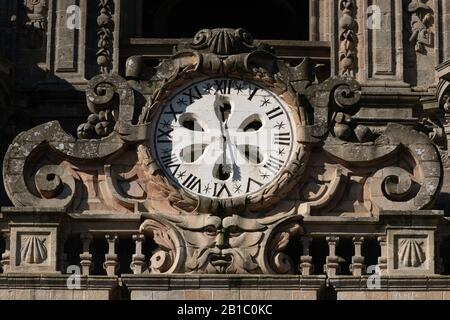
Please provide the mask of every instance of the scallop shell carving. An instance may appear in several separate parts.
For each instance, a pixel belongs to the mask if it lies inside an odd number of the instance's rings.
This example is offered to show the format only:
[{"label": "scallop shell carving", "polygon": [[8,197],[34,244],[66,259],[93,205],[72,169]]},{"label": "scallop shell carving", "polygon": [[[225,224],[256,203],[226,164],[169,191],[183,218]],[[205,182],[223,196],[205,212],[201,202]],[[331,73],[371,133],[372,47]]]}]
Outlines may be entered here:
[{"label": "scallop shell carving", "polygon": [[426,256],[423,247],[424,241],[413,239],[405,239],[400,241],[399,260],[403,267],[420,267],[426,260]]},{"label": "scallop shell carving", "polygon": [[204,29],[198,32],[195,36],[192,44],[192,48],[198,50],[208,50],[209,52],[221,55],[226,55],[235,54],[241,51],[247,52],[256,49],[253,45],[253,39],[250,33],[246,30],[242,28],[238,29],[221,28],[211,30],[209,29]]},{"label": "scallop shell carving", "polygon": [[40,264],[44,262],[47,258],[47,249],[44,243],[45,243],[46,239],[45,238],[41,238],[37,236],[28,236],[24,238],[24,243],[21,249],[21,257],[23,262],[30,264]]}]

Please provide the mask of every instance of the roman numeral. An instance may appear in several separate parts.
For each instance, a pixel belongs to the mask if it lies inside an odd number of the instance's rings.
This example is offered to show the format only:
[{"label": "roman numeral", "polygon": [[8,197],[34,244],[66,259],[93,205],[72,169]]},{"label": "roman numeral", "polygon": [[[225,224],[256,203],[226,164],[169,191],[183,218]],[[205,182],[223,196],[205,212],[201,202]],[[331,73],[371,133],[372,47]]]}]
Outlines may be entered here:
[{"label": "roman numeral", "polygon": [[254,184],[258,185],[259,187],[263,186],[263,183],[261,183],[251,178],[248,179],[246,194],[247,193],[251,191],[251,185]]},{"label": "roman numeral", "polygon": [[191,105],[194,101],[202,98],[202,95],[197,86],[194,87],[194,93],[192,88],[188,88],[190,89],[188,91],[183,93],[183,95],[187,96],[189,98],[190,102]]},{"label": "roman numeral", "polygon": [[[159,134],[160,133],[157,137],[158,138],[157,142],[160,143],[171,143],[172,141],[172,136],[171,138],[170,133],[174,130],[172,129],[165,131],[161,129],[158,129]],[[159,138],[163,138],[166,137],[169,139],[161,139]]]},{"label": "roman numeral", "polygon": [[284,164],[284,162],[283,161],[279,159],[274,157],[275,156],[270,156],[269,160],[267,162],[264,166],[266,169],[274,174],[276,174],[279,169],[281,169]]},{"label": "roman numeral", "polygon": [[252,101],[259,89],[260,88],[255,88],[251,94],[250,95],[248,99],[250,101]]},{"label": "roman numeral", "polygon": [[169,169],[171,168],[175,168],[174,172],[173,170],[173,175],[175,175],[179,169],[180,168],[180,164],[176,162],[178,162],[178,160],[175,155],[172,155],[171,154],[161,157],[161,159],[165,168]]},{"label": "roman numeral", "polygon": [[270,120],[272,120],[278,117],[279,116],[283,115],[283,112],[281,108],[279,107],[278,107],[266,113]]},{"label": "roman numeral", "polygon": [[191,174],[190,174],[187,179],[183,182],[183,186],[184,186],[192,191],[196,188],[198,193],[201,193],[201,179],[200,179],[195,176]]},{"label": "roman numeral", "polygon": [[290,133],[276,133],[275,136],[275,143],[280,144],[278,145],[282,145],[289,146],[290,144]]},{"label": "roman numeral", "polygon": [[175,111],[172,104],[171,103],[169,107],[170,111],[167,111],[163,113],[166,114],[171,114],[175,120],[176,122],[177,120],[177,115],[184,113],[181,111]]},{"label": "roman numeral", "polygon": [[218,185],[219,184],[215,183],[214,188],[214,192],[213,196],[216,197],[220,197],[225,190],[229,198],[231,195],[231,193],[228,188],[226,184],[223,184],[220,189],[218,189]]},{"label": "roman numeral", "polygon": [[216,93],[219,92],[221,93],[219,94],[229,94],[231,93],[232,81],[234,80],[216,80],[214,81],[217,87]]}]

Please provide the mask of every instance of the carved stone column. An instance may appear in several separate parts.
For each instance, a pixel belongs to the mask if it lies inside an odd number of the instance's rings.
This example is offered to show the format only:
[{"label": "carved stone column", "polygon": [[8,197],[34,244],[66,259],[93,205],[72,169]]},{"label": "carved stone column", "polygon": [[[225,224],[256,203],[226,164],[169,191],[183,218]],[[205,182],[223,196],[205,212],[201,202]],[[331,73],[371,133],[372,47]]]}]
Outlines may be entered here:
[{"label": "carved stone column", "polygon": [[352,238],[354,244],[355,252],[353,257],[352,258],[352,263],[350,266],[350,271],[352,272],[353,276],[362,276],[362,275],[365,271],[364,258],[361,253],[362,245],[364,241],[364,237],[358,236]]},{"label": "carved stone column", "polygon": [[378,259],[378,265],[380,269],[380,273],[381,275],[386,274],[387,268],[387,237],[385,236],[381,236],[377,238],[381,248],[381,255]]},{"label": "carved stone column", "polygon": [[132,261],[130,266],[133,271],[134,274],[142,274],[146,268],[145,257],[146,256],[142,254],[142,245],[145,240],[145,236],[142,234],[136,234],[132,237],[135,242],[135,253],[132,257]]},{"label": "carved stone column", "polygon": [[303,254],[300,258],[300,263],[299,267],[300,271],[303,276],[308,276],[313,274],[314,270],[314,266],[312,263],[312,257],[310,254],[310,246],[312,242],[312,238],[310,237],[302,237],[301,240],[302,245],[303,249]]},{"label": "carved stone column", "polygon": [[324,266],[324,271],[327,275],[329,277],[333,277],[339,274],[340,272],[340,262],[344,262],[342,258],[337,256],[336,253],[336,248],[339,242],[339,237],[333,236],[332,236],[325,238],[328,243],[329,250],[329,254],[326,258],[326,263]]},{"label": "carved stone column", "polygon": [[9,271],[10,265],[10,233],[6,232],[7,233],[3,233],[2,235],[5,241],[5,252],[1,255],[1,259],[0,263],[3,271],[3,273],[7,273]]},{"label": "carved stone column", "polygon": [[80,235],[80,236],[83,246],[83,253],[80,254],[80,260],[81,258],[80,264],[82,268],[82,274],[85,275],[89,275],[91,270],[92,264],[92,255],[90,252],[90,247],[93,240],[93,237],[91,233],[84,233]]},{"label": "carved stone column", "polygon": [[107,234],[105,237],[108,244],[108,252],[105,256],[104,268],[106,271],[108,276],[114,276],[119,268],[118,256],[115,252],[115,246],[118,241],[118,236],[116,235],[112,235]]}]

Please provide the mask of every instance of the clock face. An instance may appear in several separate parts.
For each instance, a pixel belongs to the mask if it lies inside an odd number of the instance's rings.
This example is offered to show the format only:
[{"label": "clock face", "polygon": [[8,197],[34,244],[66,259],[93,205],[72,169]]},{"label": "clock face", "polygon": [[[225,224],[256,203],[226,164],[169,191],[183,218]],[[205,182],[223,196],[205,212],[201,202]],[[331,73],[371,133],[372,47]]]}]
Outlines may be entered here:
[{"label": "clock face", "polygon": [[171,96],[161,108],[154,121],[153,149],[160,167],[171,180],[190,193],[213,199],[223,199],[246,196],[262,190],[275,181],[289,160],[294,139],[291,117],[287,111],[289,106],[275,94],[250,81],[228,78],[213,78],[192,83]]}]

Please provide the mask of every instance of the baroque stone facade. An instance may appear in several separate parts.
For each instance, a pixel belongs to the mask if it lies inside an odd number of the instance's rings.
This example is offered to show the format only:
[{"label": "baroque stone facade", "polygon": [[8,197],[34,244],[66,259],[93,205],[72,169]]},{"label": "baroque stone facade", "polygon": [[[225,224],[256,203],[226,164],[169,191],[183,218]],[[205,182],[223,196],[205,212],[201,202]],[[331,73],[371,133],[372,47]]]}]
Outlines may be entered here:
[{"label": "baroque stone facade", "polygon": [[[253,39],[252,25],[200,28],[190,39],[146,38],[148,4],[116,0],[80,1],[11,0],[0,3],[2,40],[0,67],[0,149],[3,159],[0,220],[1,250],[0,299],[312,299],[450,299],[449,159],[450,117],[450,41],[447,23],[450,7],[444,0],[367,1],[357,0],[311,0],[296,8],[289,0],[272,2],[273,10],[289,3],[295,22],[307,11],[309,36],[295,41],[280,31],[276,40]],[[154,2],[150,9],[159,14],[177,14],[177,4]],[[149,34],[168,33],[156,26]]]}]

